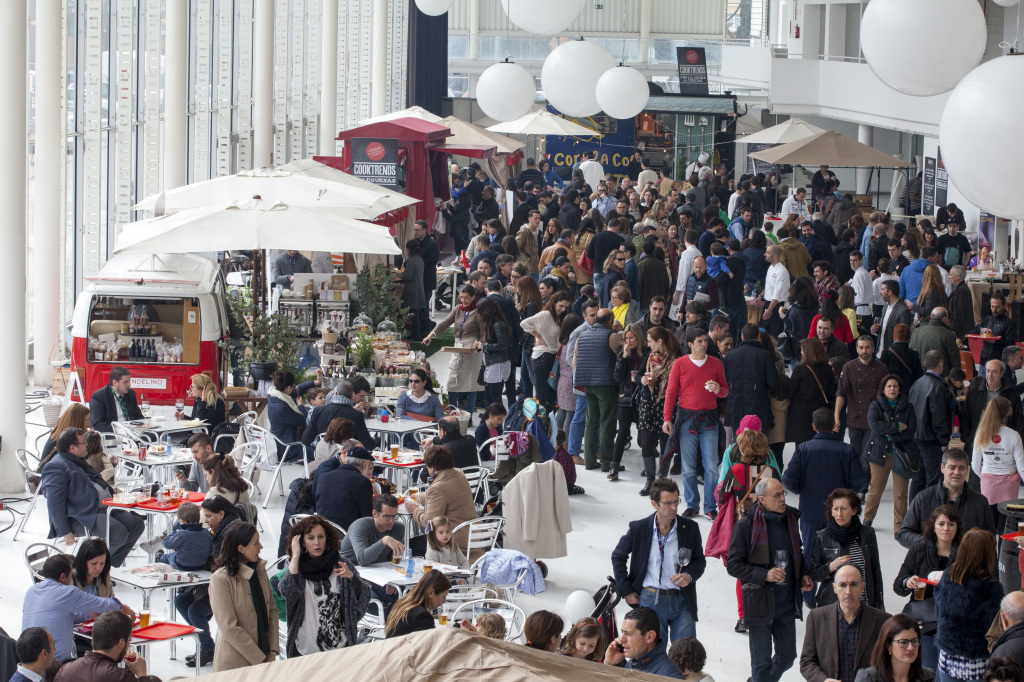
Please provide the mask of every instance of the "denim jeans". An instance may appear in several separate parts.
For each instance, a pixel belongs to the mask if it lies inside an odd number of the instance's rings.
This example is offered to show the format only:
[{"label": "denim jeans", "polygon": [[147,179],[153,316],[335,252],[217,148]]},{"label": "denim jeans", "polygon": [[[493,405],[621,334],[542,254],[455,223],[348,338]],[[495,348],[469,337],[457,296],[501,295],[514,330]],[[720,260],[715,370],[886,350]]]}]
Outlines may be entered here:
[{"label": "denim jeans", "polygon": [[921,635],[921,658],[923,666],[935,670],[938,676],[938,663],[939,653],[934,635]]},{"label": "denim jeans", "polygon": [[[688,637],[696,637],[696,626],[686,597],[682,595],[673,597],[662,595],[657,595],[653,590],[643,589],[640,593],[640,606],[648,607],[654,609],[659,617],[660,627],[659,637],[668,645],[677,640]],[[671,638],[669,638],[669,631],[671,627]]]},{"label": "denim jeans", "polygon": [[719,469],[718,452],[718,433],[717,422],[713,423],[711,428],[707,428],[696,434],[689,432],[690,421],[686,420],[680,427],[679,439],[682,462],[682,472],[685,504],[688,508],[700,511],[699,485],[696,474],[698,456],[701,456],[704,472],[704,510],[707,514],[717,506],[713,496],[718,480]]},{"label": "denim jeans", "polygon": [[485,404],[489,405],[493,403],[502,403],[502,392],[505,387],[505,382],[500,382],[498,383],[487,383],[484,390],[485,396]]},{"label": "denim jeans", "polygon": [[[593,284],[596,293],[601,291],[601,284],[607,275],[605,272],[597,272],[595,271],[593,275]],[[601,307],[608,307],[608,300],[601,296]]]},{"label": "denim jeans", "polygon": [[789,613],[778,615],[767,624],[749,625],[748,635],[751,666],[751,682],[779,682],[782,676],[793,664],[796,658],[795,612],[791,611]]},{"label": "denim jeans", "polygon": [[213,615],[212,611],[196,603],[194,596],[196,590],[193,588],[175,596],[174,601],[176,609],[186,622],[199,630],[198,636],[200,644],[200,652],[212,652],[215,647],[214,641],[211,636],[209,624]]},{"label": "denim jeans", "polygon": [[576,407],[569,427],[568,440],[568,450],[571,455],[575,456],[579,456],[582,450],[586,420],[586,411],[587,403],[585,395],[576,395]]},{"label": "denim jeans", "polygon": [[927,487],[935,485],[942,477],[941,470],[942,446],[939,442],[926,443],[918,441],[918,445],[922,467],[912,480],[909,499],[908,503],[912,501],[920,491]]},{"label": "denim jeans", "polygon": [[461,392],[451,391],[449,394],[449,398],[450,404],[460,407],[465,407],[471,414],[475,411],[477,399],[477,392]]}]

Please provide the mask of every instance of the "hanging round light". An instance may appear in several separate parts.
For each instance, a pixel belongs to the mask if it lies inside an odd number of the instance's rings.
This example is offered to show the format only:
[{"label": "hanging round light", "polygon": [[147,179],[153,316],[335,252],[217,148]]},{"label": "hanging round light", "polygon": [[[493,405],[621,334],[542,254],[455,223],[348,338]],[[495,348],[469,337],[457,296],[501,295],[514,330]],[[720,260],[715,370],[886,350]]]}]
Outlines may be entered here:
[{"label": "hanging round light", "polygon": [[585,0],[502,0],[502,6],[509,19],[522,30],[532,33],[543,35],[553,35],[567,30],[579,15],[585,5]]},{"label": "hanging round light", "polygon": [[479,78],[476,89],[477,102],[487,116],[497,121],[512,121],[526,115],[536,101],[536,84],[534,78],[525,68],[506,59],[504,62],[494,64],[486,69]]},{"label": "hanging round light", "polygon": [[879,79],[895,90],[912,96],[931,96],[949,91],[981,61],[986,47],[987,27],[984,14],[977,0],[871,0],[864,11],[860,30],[862,51],[869,66]]},{"label": "hanging round light", "polygon": [[605,71],[598,80],[596,88],[596,98],[603,112],[616,119],[629,119],[635,117],[645,108],[648,101],[650,92],[648,84],[644,76],[636,69],[619,64],[618,66]]},{"label": "hanging round light", "polygon": [[1019,162],[1024,153],[1024,131],[1012,112],[1024,110],[1024,88],[1007,86],[1012,83],[1024,83],[1024,55],[1008,55],[989,61],[969,73],[957,86],[948,99],[940,121],[939,140],[943,162],[948,172],[950,181],[965,197],[982,210],[1006,219],[1024,219],[1024,192],[1020,191]]},{"label": "hanging round light", "polygon": [[449,11],[455,0],[415,0],[415,3],[420,12],[427,15],[434,16],[439,16]]},{"label": "hanging round light", "polygon": [[602,109],[596,98],[597,82],[604,73],[615,66],[615,60],[605,48],[595,42],[579,39],[564,43],[553,50],[543,64],[541,75],[542,88],[547,101],[562,113],[574,117],[584,117],[599,113]]}]

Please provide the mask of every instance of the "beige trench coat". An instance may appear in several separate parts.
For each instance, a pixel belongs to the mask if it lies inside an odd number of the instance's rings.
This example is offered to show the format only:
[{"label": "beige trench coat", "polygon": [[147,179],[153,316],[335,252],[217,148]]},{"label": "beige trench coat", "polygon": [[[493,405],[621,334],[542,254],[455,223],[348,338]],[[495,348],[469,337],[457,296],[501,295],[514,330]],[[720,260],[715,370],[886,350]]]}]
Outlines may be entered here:
[{"label": "beige trench coat", "polygon": [[[214,572],[209,587],[209,596],[214,618],[218,627],[213,665],[214,672],[230,670],[264,663],[265,657],[257,643],[257,619],[248,580],[255,570],[242,563],[237,576],[231,577],[223,567]],[[268,616],[270,629],[269,638],[271,652],[279,649],[279,626],[278,611],[270,587],[266,567],[266,561],[261,559],[255,568],[269,612]]]}]

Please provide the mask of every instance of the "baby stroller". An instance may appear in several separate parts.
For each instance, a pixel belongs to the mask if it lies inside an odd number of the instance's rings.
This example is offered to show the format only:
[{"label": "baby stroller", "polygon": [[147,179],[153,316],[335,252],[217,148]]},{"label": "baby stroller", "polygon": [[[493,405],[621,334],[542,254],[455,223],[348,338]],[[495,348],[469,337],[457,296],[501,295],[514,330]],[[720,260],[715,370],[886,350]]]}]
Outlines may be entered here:
[{"label": "baby stroller", "polygon": [[604,631],[606,642],[610,642],[617,638],[619,634],[614,609],[621,599],[614,579],[609,576],[607,585],[599,589],[594,595],[595,607],[591,615],[595,619],[600,623]]}]

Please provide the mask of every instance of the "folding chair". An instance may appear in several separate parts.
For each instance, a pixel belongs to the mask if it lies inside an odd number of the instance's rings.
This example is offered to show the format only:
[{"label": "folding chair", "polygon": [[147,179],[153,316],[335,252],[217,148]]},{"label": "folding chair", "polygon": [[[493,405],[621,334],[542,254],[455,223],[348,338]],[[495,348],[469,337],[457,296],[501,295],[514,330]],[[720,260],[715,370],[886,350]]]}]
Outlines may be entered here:
[{"label": "folding chair", "polygon": [[513,642],[519,639],[523,634],[526,617],[525,612],[515,604],[504,600],[480,599],[461,604],[450,616],[450,622],[455,623],[470,616],[470,620],[475,622],[477,618],[485,613],[497,613],[503,617],[506,622],[507,631],[505,641]]},{"label": "folding chair", "polygon": [[489,477],[490,471],[482,466],[471,466],[462,468],[462,470],[470,484],[473,494],[474,503],[478,514],[483,510],[488,498],[488,491],[487,482]]},{"label": "folding chair", "polygon": [[473,550],[482,549],[486,552],[490,551],[494,548],[506,522],[505,517],[495,516],[475,519],[461,523],[452,530],[452,534],[456,535],[464,528],[468,528],[469,536],[465,552],[468,556]]},{"label": "folding chair", "polygon": [[[26,489],[31,495],[29,499],[29,505],[22,518],[13,536],[13,541],[17,540],[18,535],[23,529],[36,504],[40,494],[41,478],[36,472],[40,460],[25,449],[16,449],[16,456]],[[32,467],[31,460],[36,460],[36,465]]]},{"label": "folding chair", "polygon": [[[264,449],[268,463],[272,463],[276,456],[277,462],[273,470],[273,475],[268,486],[268,491],[263,501],[264,510],[269,502],[269,496],[275,484],[279,487],[280,495],[284,497],[284,488],[281,470],[285,462],[289,450],[296,447],[300,448],[300,456],[306,479],[309,478],[309,469],[305,454],[305,447],[301,442],[289,443],[284,443],[267,430],[254,424],[243,426],[243,432],[246,437],[247,442],[259,442]],[[284,446],[284,456],[278,456],[278,445]]]}]

